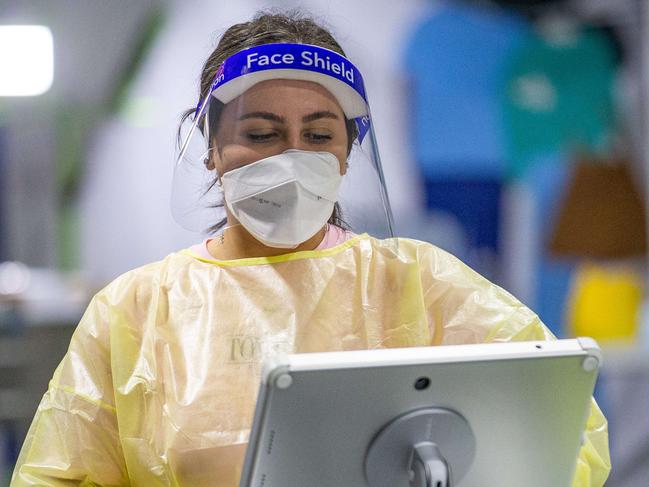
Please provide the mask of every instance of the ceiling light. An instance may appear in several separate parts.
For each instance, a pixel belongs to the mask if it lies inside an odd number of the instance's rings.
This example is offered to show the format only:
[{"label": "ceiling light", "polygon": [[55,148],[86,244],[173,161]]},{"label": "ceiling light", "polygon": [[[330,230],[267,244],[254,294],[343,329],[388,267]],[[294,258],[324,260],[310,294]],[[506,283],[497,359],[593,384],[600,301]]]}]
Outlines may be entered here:
[{"label": "ceiling light", "polygon": [[31,96],[43,94],[50,88],[53,80],[53,40],[51,31],[48,27],[35,25],[0,25],[0,96]]}]

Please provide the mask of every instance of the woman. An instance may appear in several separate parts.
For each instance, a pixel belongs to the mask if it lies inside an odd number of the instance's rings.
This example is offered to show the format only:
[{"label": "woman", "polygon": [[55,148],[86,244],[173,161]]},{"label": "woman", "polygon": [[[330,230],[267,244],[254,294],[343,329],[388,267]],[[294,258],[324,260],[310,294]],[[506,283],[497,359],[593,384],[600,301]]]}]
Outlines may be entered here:
[{"label": "woman", "polygon": [[[226,220],[215,223],[222,235],[121,276],[93,298],[41,403],[21,453],[11,486],[46,485],[236,486],[239,478],[258,385],[260,362],[277,350],[301,352],[548,339],[553,337],[529,309],[448,254],[428,244],[405,239],[380,240],[345,230],[335,202],[355,145],[364,137],[368,118],[359,75],[330,34],[309,19],[280,15],[260,15],[252,21],[229,28],[205,65],[201,80],[201,97],[192,133],[201,132],[207,142],[202,161],[225,196]],[[610,469],[605,419],[594,403],[573,485],[601,487]],[[301,59],[311,73],[286,68]],[[227,70],[235,63],[240,71],[231,77]],[[186,143],[180,159],[186,159],[189,151]]]}]

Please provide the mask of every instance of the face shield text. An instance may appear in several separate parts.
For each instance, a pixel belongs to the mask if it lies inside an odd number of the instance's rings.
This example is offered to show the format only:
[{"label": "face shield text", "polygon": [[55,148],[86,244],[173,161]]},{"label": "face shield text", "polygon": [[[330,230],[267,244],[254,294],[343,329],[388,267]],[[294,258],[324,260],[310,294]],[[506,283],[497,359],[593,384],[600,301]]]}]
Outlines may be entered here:
[{"label": "face shield text", "polygon": [[[350,66],[346,66],[344,61],[336,62],[332,62],[330,56],[323,56],[317,52],[313,51],[303,51],[300,53],[299,66],[317,68],[318,71],[331,75],[338,78],[344,78],[351,83],[354,83],[354,71]],[[246,69],[250,71],[254,71],[259,67],[265,67],[272,66],[278,68],[288,68],[295,67],[296,60],[294,54],[286,53],[282,54],[278,53],[267,55],[256,52],[251,52],[246,57]]]}]

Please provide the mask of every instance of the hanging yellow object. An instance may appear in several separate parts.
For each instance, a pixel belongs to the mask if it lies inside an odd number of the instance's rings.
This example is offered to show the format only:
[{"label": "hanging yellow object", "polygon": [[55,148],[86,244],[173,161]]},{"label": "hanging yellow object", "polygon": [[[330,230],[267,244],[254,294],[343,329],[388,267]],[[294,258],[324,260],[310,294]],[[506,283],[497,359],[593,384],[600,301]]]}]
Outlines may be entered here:
[{"label": "hanging yellow object", "polygon": [[615,269],[589,264],[578,270],[573,288],[570,306],[570,325],[574,336],[590,336],[600,341],[615,340],[631,340],[635,339],[638,327],[640,308],[642,296],[642,282],[635,272],[625,269]]}]

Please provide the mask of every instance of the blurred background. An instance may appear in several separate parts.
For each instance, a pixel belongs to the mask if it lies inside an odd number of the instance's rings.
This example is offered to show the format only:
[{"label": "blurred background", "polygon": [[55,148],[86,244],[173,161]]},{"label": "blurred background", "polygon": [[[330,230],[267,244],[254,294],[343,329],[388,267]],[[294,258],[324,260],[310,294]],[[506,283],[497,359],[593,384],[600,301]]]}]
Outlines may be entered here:
[{"label": "blurred background", "polygon": [[[649,0],[482,1],[400,0],[349,1],[345,0],[260,1],[254,0],[0,0],[0,486],[6,485],[22,441],[36,407],[90,297],[119,274],[199,241],[201,236],[184,231],[171,218],[169,202],[176,130],[182,110],[196,105],[201,65],[227,26],[250,18],[258,9],[299,7],[327,24],[364,75],[399,235],[429,241],[451,252],[529,305],[558,337],[593,335],[605,349],[605,364],[595,393],[609,420],[614,471],[606,486],[649,486],[649,417],[645,413],[649,389],[649,314],[646,224],[649,183]],[[23,31],[9,26],[43,26]]]}]

